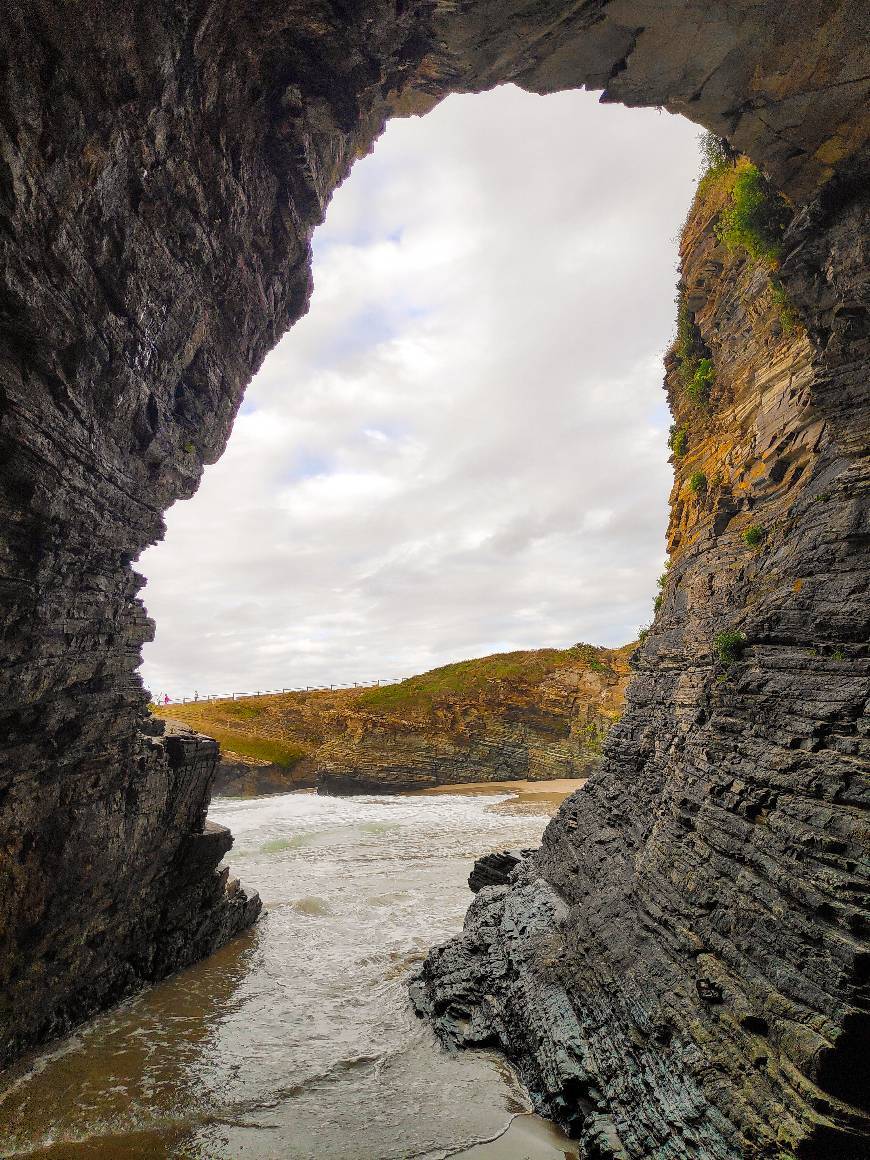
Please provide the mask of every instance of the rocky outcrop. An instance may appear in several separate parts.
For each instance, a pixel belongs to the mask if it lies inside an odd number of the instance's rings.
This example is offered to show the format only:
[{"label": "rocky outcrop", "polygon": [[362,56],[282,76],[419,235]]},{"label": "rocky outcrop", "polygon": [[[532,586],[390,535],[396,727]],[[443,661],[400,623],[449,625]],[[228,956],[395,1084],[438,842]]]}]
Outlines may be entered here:
[{"label": "rocky outcrop", "polygon": [[[537,859],[536,914],[549,933],[566,906],[565,980],[545,990],[541,1043],[571,1015],[583,1032],[569,1047],[582,1068],[560,1097],[583,1109],[588,1148],[608,1149],[616,1131],[632,1156],[655,1139],[662,1155],[691,1155],[700,1138],[714,1155],[733,1155],[743,1139],[769,1139],[773,1122],[787,1139],[807,1139],[814,1123],[847,1124],[865,1023],[857,820],[863,801],[857,781],[866,603],[861,451],[866,447],[864,203],[847,180],[867,138],[866,38],[861,5],[851,2],[701,5],[682,0],[340,4],[210,0],[77,5],[21,0],[0,15],[0,718],[0,1038],[4,1060],[134,986],[206,951],[253,914],[212,875],[195,883],[185,879],[186,851],[200,839],[209,778],[172,765],[166,744],[147,735],[146,699],[136,673],[142,643],[152,635],[132,561],[163,533],[162,510],[195,490],[203,467],[221,453],[246,384],[280,334],[305,311],[310,291],[310,238],[332,191],[393,115],[424,110],[450,91],[475,91],[511,80],[536,93],[589,85],[609,99],[676,110],[719,132],[762,166],[799,208],[782,277],[809,330],[801,355],[782,349],[779,376],[758,360],[742,405],[757,415],[748,449],[760,466],[729,502],[772,503],[779,519],[770,551],[746,558],[714,490],[686,528],[661,618],[641,655],[629,709],[571,832],[561,815]],[[562,1047],[537,1082],[520,1009],[502,1038],[555,1111]],[[745,659],[723,683],[710,657],[710,631],[738,623],[749,639]],[[711,1007],[690,980],[692,963],[721,990],[726,1002]],[[785,388],[792,356],[805,368]]]},{"label": "rocky outcrop", "polygon": [[597,650],[593,668],[583,656],[550,672],[540,680],[491,680],[472,694],[446,696],[424,709],[374,713],[359,712],[349,717],[343,730],[319,748],[311,758],[319,790],[340,793],[396,791],[473,782],[495,782],[519,779],[540,780],[583,777],[600,755],[602,738],[621,712],[629,672],[626,660],[634,645],[621,651]]},{"label": "rocky outcrop", "polygon": [[540,851],[517,866],[510,883],[481,891],[469,912],[462,937],[432,953],[413,989],[418,1007],[454,1043],[500,1045],[517,1063],[539,1106],[582,1140],[586,1155],[600,1157],[862,1157],[870,1155],[870,1123],[862,1061],[868,1050],[867,844],[868,544],[866,187],[843,181],[794,218],[778,277],[807,328],[785,320],[766,265],[725,249],[714,228],[724,202],[714,182],[699,199],[686,226],[682,251],[683,301],[716,370],[708,402],[692,403],[675,356],[668,358],[667,386],[679,442],[669,533],[671,561],[656,622],[636,655],[625,715],[605,742],[604,765],[552,820]]},{"label": "rocky outcrop", "polygon": [[[257,893],[248,896],[219,864],[233,843],[228,829],[205,820],[218,751],[215,741],[182,728],[155,735],[143,737],[135,760],[135,790],[126,786],[127,768],[116,769],[114,784],[117,806],[110,812],[81,778],[45,785],[40,806],[50,812],[39,830],[37,848],[25,846],[35,806],[24,798],[24,777],[14,789],[21,807],[16,826],[7,823],[7,841],[20,842],[23,855],[17,867],[21,893],[6,896],[6,919],[22,911],[30,922],[17,930],[6,950],[0,1049],[0,1066],[7,1064],[27,1045],[64,1032],[98,1009],[207,955],[254,921],[262,907]],[[40,881],[33,873],[40,860],[48,869],[65,867],[70,879],[60,883]],[[24,891],[39,881],[40,893]]]},{"label": "rocky outcrop", "polygon": [[477,859],[468,879],[469,888],[475,894],[485,887],[506,885],[513,871],[524,857],[533,854],[532,850],[506,851],[489,854]]},{"label": "rocky outcrop", "polygon": [[315,788],[316,783],[310,762],[304,760],[290,769],[272,762],[252,758],[222,750],[213,782],[213,794],[234,797],[250,797],[284,793],[297,789]]},{"label": "rocky outcrop", "polygon": [[370,717],[354,722],[342,736],[328,742],[314,755],[318,790],[328,793],[360,793],[395,792],[453,784],[582,777],[599,755],[600,737],[571,737],[569,722],[525,720],[519,717],[508,724],[476,716],[445,722],[438,727],[422,722],[395,721]]}]

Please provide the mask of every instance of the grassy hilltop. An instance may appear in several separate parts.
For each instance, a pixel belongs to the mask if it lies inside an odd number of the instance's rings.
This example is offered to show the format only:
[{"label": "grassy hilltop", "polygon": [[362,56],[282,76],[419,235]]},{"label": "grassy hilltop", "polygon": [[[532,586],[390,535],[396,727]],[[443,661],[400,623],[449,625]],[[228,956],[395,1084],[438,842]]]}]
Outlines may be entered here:
[{"label": "grassy hilltop", "polygon": [[314,771],[318,750],[342,737],[348,746],[364,746],[373,733],[399,738],[404,734],[461,737],[468,712],[484,722],[522,714],[531,721],[556,714],[567,719],[566,696],[574,713],[578,698],[603,730],[620,715],[632,644],[615,650],[580,644],[563,650],[555,648],[499,653],[443,666],[393,685],[370,688],[351,688],[274,694],[236,700],[227,699],[154,707],[156,716],[180,722],[219,741],[225,760],[276,766],[285,770]]}]

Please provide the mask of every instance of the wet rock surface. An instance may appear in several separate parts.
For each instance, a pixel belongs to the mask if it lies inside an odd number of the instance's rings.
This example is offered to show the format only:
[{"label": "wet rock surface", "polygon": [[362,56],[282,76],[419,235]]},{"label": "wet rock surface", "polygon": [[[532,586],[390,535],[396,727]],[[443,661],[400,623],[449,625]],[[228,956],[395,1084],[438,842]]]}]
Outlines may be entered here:
[{"label": "wet rock surface", "polygon": [[[28,1045],[63,1033],[99,1009],[204,957],[257,919],[261,906],[257,893],[248,894],[218,865],[233,844],[230,831],[205,820],[218,748],[213,740],[183,729],[170,729],[160,736],[142,738],[134,759],[135,783],[125,787],[123,766],[114,772],[114,809],[106,809],[99,797],[88,798],[86,781],[56,786],[40,806],[56,810],[39,826],[39,848],[48,868],[70,862],[66,879],[13,901],[39,922],[17,933],[18,960],[13,960],[2,994],[3,1037],[0,1041],[0,1065],[8,1063]],[[33,856],[18,867],[22,877],[32,865]]]},{"label": "wet rock surface", "polygon": [[[509,80],[538,93],[588,84],[629,105],[662,105],[719,131],[763,167],[799,208],[781,278],[808,329],[800,343],[756,345],[766,330],[745,290],[725,284],[700,326],[736,396],[721,433],[727,470],[697,510],[680,501],[678,555],[660,616],[641,653],[625,719],[610,737],[604,769],[557,818],[519,884],[480,892],[463,938],[430,960],[419,995],[446,1033],[462,1041],[500,1043],[518,1062],[541,1106],[582,1133],[589,1156],[729,1157],[793,1147],[805,1157],[866,1154],[857,1086],[867,1029],[863,838],[867,613],[866,203],[858,160],[866,136],[867,48],[863,7],[852,2],[698,6],[683,0],[563,3],[357,5],[188,2],[68,5],[22,0],[0,16],[0,818],[0,1062],[212,948],[254,917],[257,906],[213,871],[193,879],[227,839],[202,831],[214,752],[185,742],[173,748],[147,731],[146,696],[136,675],[141,645],[153,634],[131,562],[163,533],[162,510],[195,491],[203,466],[220,456],[246,384],[280,334],[308,307],[311,237],[332,190],[377,136],[387,115],[424,111],[449,91],[476,91]],[[711,655],[712,634],[738,625],[748,638],[743,660],[723,673]],[[748,557],[732,524],[750,505],[773,533],[766,551]]]}]

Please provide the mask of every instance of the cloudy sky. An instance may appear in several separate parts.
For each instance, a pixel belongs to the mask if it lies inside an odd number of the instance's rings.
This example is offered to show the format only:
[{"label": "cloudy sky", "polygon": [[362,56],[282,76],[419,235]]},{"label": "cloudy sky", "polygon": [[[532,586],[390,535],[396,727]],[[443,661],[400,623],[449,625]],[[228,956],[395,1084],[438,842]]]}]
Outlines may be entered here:
[{"label": "cloudy sky", "polygon": [[664,558],[666,501],[670,485],[661,359],[673,329],[677,231],[691,199],[698,167],[696,126],[662,112],[599,105],[594,94],[578,92],[541,98],[507,86],[487,95],[450,98],[425,118],[394,122],[336,195],[315,241],[315,289],[310,311],[273,351],[248,391],[226,454],[206,475],[197,496],[170,509],[166,541],[142,555],[139,568],[150,578],[143,597],[158,626],[156,642],[145,649],[145,686],[172,696],[399,677],[462,658],[498,651],[587,641],[618,646],[650,620],[655,579]]}]

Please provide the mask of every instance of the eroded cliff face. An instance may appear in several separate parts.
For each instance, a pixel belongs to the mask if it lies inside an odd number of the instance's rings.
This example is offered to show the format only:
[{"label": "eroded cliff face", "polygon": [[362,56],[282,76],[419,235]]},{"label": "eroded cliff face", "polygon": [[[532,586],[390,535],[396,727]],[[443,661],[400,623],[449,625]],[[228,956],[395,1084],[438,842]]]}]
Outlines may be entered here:
[{"label": "eroded cliff face", "polygon": [[624,653],[601,650],[593,668],[584,659],[555,669],[539,680],[493,680],[474,695],[450,696],[421,710],[388,714],[360,714],[316,752],[313,759],[318,787],[328,792],[361,792],[423,788],[437,785],[522,779],[539,780],[583,777],[599,756],[603,737],[620,712],[629,675]]},{"label": "eroded cliff face", "polygon": [[[228,893],[208,861],[184,855],[200,838],[210,775],[202,762],[182,776],[164,744],[142,733],[148,717],[136,665],[153,628],[135,594],[141,585],[131,562],[163,533],[161,511],[195,489],[203,467],[221,454],[245,385],[279,335],[307,308],[311,236],[332,190],[392,115],[424,110],[450,91],[476,91],[510,79],[536,93],[586,85],[605,88],[608,99],[678,110],[730,138],[802,206],[833,176],[829,198],[800,214],[783,277],[809,326],[811,375],[770,412],[758,448],[795,436],[808,460],[780,531],[782,548],[738,567],[728,534],[706,513],[677,571],[666,614],[648,641],[627,719],[611,745],[609,767],[588,797],[588,832],[571,923],[598,922],[602,969],[586,974],[613,995],[607,946],[630,946],[625,969],[633,971],[644,923],[658,923],[661,942],[719,946],[721,921],[685,901],[684,845],[711,811],[720,826],[737,825],[728,794],[780,800],[752,865],[765,863],[792,907],[776,924],[755,899],[753,872],[728,850],[691,874],[753,915],[752,950],[723,956],[751,978],[777,973],[775,993],[814,1011],[767,1052],[794,1085],[769,1081],[790,1123],[806,1124],[805,1082],[837,1089],[860,1025],[850,972],[856,965],[854,907],[833,883],[852,846],[857,792],[848,786],[860,668],[855,647],[862,573],[857,456],[866,435],[859,396],[866,299],[860,272],[860,205],[840,181],[866,140],[866,39],[857,2],[697,5],[687,0],[366,5],[206,0],[111,5],[22,0],[0,16],[0,585],[0,893],[0,1063],[145,979],[159,977],[251,920],[256,907]],[[670,1081],[640,1083],[602,1065],[595,1074],[614,1101],[649,1097],[635,1136],[654,1120],[689,1134],[697,1113],[667,1099]],[[742,618],[755,636],[739,681],[714,690],[704,626]],[[759,1116],[735,1063],[701,1093],[737,1132]],[[695,1027],[691,1060],[655,1064],[696,1094],[711,1017],[688,995],[678,1025]],[[580,849],[561,821],[552,828],[550,882],[560,881]],[[718,601],[690,635],[680,621],[693,591],[710,583]],[[639,1012],[686,975],[657,950],[661,984],[640,985]],[[726,770],[745,785],[714,798],[705,787]],[[805,412],[823,421],[818,446],[804,444]],[[631,1041],[628,1015],[612,1023],[617,1051]],[[615,882],[619,906],[596,895],[600,882]],[[829,907],[808,920],[808,890]],[[835,643],[847,660],[833,662],[824,650]],[[819,1037],[819,1051],[808,1051],[806,1027]]]},{"label": "eroded cliff face", "polygon": [[[628,659],[636,646],[632,644],[616,651],[584,645],[565,650],[550,649],[494,655],[448,666],[385,688],[298,692],[233,701],[200,702],[157,710],[161,717],[177,718],[220,741],[223,751],[215,777],[214,791],[226,794],[270,793],[315,786],[328,793],[373,793],[426,788],[444,784],[522,779],[539,780],[583,777],[600,756],[603,737],[622,711],[629,674]],[[282,747],[293,761],[281,766],[276,760]]]},{"label": "eroded cliff face", "polygon": [[433,952],[414,988],[417,1003],[447,1038],[462,1044],[499,1044],[515,1059],[541,1107],[581,1138],[590,1157],[868,1156],[866,1075],[868,1036],[866,869],[868,633],[867,567],[866,256],[868,212],[865,188],[844,183],[797,216],[786,239],[787,256],[778,274],[809,329],[791,324],[772,294],[770,267],[725,249],[714,231],[725,196],[714,187],[698,200],[687,223],[681,254],[685,302],[717,372],[707,403],[690,401],[674,355],[668,359],[667,389],[679,432],[669,537],[671,564],[655,623],[635,657],[625,716],[605,742],[605,765],[561,810],[546,831],[542,848],[520,864],[510,885],[483,891],[471,907],[462,937]]}]

